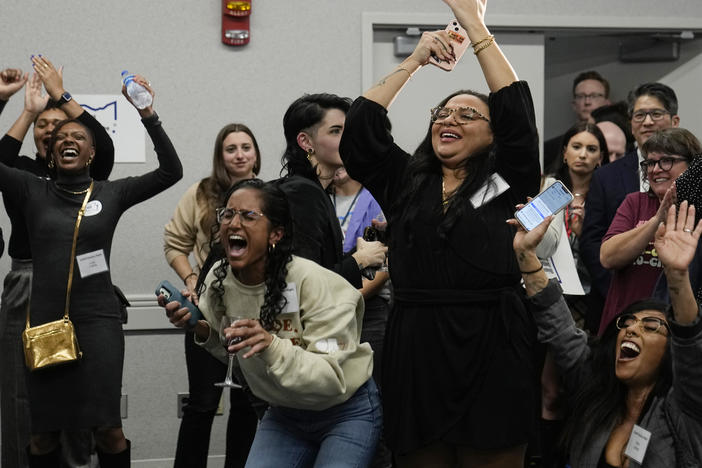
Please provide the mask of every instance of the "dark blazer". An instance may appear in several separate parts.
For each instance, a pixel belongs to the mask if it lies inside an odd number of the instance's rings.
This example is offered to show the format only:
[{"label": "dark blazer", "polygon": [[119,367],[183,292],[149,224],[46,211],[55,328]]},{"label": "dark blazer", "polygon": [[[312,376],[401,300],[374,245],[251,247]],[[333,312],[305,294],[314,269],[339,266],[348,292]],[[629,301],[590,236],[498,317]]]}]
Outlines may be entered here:
[{"label": "dark blazer", "polygon": [[585,215],[582,233],[579,240],[581,256],[591,275],[593,288],[604,298],[607,294],[612,273],[602,267],[599,260],[601,243],[615,215],[618,208],[627,194],[638,191],[640,186],[639,175],[638,156],[636,150],[627,153],[620,159],[604,166],[595,171],[587,194]]},{"label": "dark blazer", "polygon": [[293,220],[293,254],[313,261],[326,268],[335,272],[343,277],[358,289],[362,286],[361,273],[355,260],[350,256],[344,256],[342,251],[343,237],[336,213],[328,195],[317,181],[313,181],[301,176],[297,175],[281,178],[278,182],[280,188],[287,196]]}]

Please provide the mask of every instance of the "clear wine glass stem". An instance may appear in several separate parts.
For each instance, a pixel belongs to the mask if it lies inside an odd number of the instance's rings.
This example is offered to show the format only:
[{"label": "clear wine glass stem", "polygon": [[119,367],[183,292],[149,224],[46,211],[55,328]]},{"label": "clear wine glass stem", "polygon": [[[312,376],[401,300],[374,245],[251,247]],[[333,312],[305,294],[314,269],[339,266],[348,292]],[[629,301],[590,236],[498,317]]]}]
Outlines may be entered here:
[{"label": "clear wine glass stem", "polygon": [[228,364],[226,377],[224,383],[226,386],[230,386],[234,384],[232,377],[233,366],[234,354],[229,352],[228,357]]}]

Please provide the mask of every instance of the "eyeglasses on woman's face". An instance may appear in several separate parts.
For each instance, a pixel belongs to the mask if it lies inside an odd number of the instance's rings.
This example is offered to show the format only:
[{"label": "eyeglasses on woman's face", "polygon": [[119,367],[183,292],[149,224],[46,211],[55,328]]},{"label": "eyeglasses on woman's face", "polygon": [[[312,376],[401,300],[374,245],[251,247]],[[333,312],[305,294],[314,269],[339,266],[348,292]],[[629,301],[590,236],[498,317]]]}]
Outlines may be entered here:
[{"label": "eyeglasses on woman's face", "polygon": [[645,172],[654,169],[657,164],[662,171],[669,171],[673,166],[675,164],[682,161],[686,161],[686,159],[681,157],[664,156],[657,160],[651,159],[646,159],[640,163],[641,170]]},{"label": "eyeglasses on woman's face", "polygon": [[475,108],[468,106],[453,108],[439,106],[434,108],[430,109],[431,118],[431,122],[443,121],[453,115],[456,121],[460,125],[464,125],[476,120],[485,120],[486,122],[490,122],[490,120]]},{"label": "eyeglasses on woman's face", "polygon": [[263,213],[253,210],[241,209],[239,210],[223,207],[216,210],[218,224],[230,224],[238,213],[241,224],[246,226],[254,224],[258,220],[265,215]]},{"label": "eyeglasses on woman's face", "polygon": [[633,325],[638,324],[641,330],[646,333],[654,333],[665,334],[660,331],[662,327],[670,332],[669,326],[666,321],[660,318],[651,316],[639,318],[632,314],[626,314],[618,317],[616,321],[616,327],[620,330],[625,329]]}]

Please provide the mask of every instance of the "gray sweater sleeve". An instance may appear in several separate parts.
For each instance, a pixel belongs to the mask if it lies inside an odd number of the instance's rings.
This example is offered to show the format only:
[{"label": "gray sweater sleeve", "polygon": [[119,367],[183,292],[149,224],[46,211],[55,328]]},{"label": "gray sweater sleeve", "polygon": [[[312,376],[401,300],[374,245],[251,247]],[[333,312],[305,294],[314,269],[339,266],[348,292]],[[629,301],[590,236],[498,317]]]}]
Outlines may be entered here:
[{"label": "gray sweater sleeve", "polygon": [[566,386],[569,390],[578,387],[582,371],[582,365],[588,358],[590,354],[586,333],[582,330],[577,328],[573,320],[569,309],[563,297],[561,288],[556,279],[551,279],[547,287],[535,295],[528,298],[529,306],[537,325],[539,342],[547,344]]}]

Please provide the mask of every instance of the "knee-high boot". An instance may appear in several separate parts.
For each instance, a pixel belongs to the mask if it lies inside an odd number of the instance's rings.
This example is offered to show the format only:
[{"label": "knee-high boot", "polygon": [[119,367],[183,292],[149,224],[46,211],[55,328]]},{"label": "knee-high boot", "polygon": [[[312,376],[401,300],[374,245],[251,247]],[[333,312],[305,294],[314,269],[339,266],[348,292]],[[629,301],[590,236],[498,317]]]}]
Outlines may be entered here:
[{"label": "knee-high boot", "polygon": [[52,451],[46,454],[40,455],[36,455],[31,453],[28,446],[26,450],[28,459],[29,467],[32,468],[60,468],[60,459],[61,447],[60,445]]},{"label": "knee-high boot", "polygon": [[97,451],[99,463],[101,468],[130,468],[131,452],[131,442],[126,439],[127,448],[121,452],[112,454],[104,452],[98,448]]}]

